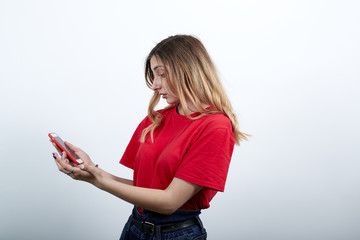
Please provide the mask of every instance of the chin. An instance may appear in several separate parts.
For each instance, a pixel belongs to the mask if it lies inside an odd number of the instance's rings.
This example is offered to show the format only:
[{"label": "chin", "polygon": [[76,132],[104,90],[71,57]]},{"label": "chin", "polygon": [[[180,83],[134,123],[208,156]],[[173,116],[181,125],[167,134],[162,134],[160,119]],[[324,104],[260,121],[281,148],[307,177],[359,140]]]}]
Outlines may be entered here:
[{"label": "chin", "polygon": [[179,101],[178,100],[170,99],[166,99],[166,102],[170,105],[179,103]]}]

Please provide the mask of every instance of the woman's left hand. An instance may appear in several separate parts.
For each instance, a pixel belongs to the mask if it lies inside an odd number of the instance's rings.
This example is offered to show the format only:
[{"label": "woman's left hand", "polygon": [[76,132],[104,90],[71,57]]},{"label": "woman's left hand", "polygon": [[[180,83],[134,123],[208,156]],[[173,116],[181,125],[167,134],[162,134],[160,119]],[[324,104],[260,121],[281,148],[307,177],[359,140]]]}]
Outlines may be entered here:
[{"label": "woman's left hand", "polygon": [[84,161],[84,164],[78,165],[69,160],[66,155],[66,152],[62,152],[62,157],[57,153],[53,153],[53,157],[55,158],[55,161],[59,170],[60,171],[68,175],[74,179],[84,181],[91,183],[95,185],[99,181],[102,176],[102,170],[97,167],[91,160],[89,156],[84,151],[79,148],[74,146],[67,142],[65,142],[66,146],[72,150],[80,159]]}]

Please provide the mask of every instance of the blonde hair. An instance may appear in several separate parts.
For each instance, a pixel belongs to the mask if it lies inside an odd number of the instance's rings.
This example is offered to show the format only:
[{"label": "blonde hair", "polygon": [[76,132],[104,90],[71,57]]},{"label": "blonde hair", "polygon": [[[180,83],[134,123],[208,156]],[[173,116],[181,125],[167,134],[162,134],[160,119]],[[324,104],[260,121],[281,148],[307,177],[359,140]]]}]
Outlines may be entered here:
[{"label": "blonde hair", "polygon": [[[150,63],[151,58],[155,57],[160,60],[166,67],[166,75],[165,79],[171,91],[179,97],[181,106],[185,116],[191,119],[197,119],[203,116],[215,113],[222,113],[230,119],[236,144],[239,144],[241,140],[247,140],[247,135],[239,131],[238,122],[232,108],[232,106],[224,90],[215,67],[210,57],[202,43],[195,37],[187,35],[174,35],[163,40],[152,49],[147,58],[145,64],[145,77],[147,86],[151,88],[154,78]],[[148,109],[148,116],[153,123],[143,130],[140,141],[144,143],[146,135],[150,133],[151,139],[153,142],[153,132],[161,123],[162,114],[154,110],[159,101],[160,97],[159,92],[155,91],[150,101]],[[195,110],[201,114],[195,117],[191,117],[187,102],[189,101],[196,108]],[[167,106],[167,109],[175,106],[175,104]],[[203,107],[206,105],[212,108]]]}]

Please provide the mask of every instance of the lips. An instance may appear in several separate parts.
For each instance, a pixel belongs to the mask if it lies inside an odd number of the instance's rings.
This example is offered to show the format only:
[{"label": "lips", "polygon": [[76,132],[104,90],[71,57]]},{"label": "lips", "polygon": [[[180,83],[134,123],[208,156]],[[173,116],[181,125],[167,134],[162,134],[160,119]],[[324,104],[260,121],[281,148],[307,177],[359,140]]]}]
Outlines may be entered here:
[{"label": "lips", "polygon": [[167,94],[159,94],[161,95],[163,99],[167,98]]}]

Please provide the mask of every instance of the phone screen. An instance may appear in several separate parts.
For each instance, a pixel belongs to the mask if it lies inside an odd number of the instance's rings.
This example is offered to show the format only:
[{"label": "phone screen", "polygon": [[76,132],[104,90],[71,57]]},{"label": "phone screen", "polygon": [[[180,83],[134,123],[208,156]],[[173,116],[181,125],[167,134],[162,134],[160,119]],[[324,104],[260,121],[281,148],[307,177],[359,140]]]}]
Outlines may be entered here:
[{"label": "phone screen", "polygon": [[77,160],[78,159],[80,158],[72,151],[72,150],[68,148],[60,137],[56,135],[52,135],[57,142],[69,153],[71,154],[73,158]]}]

